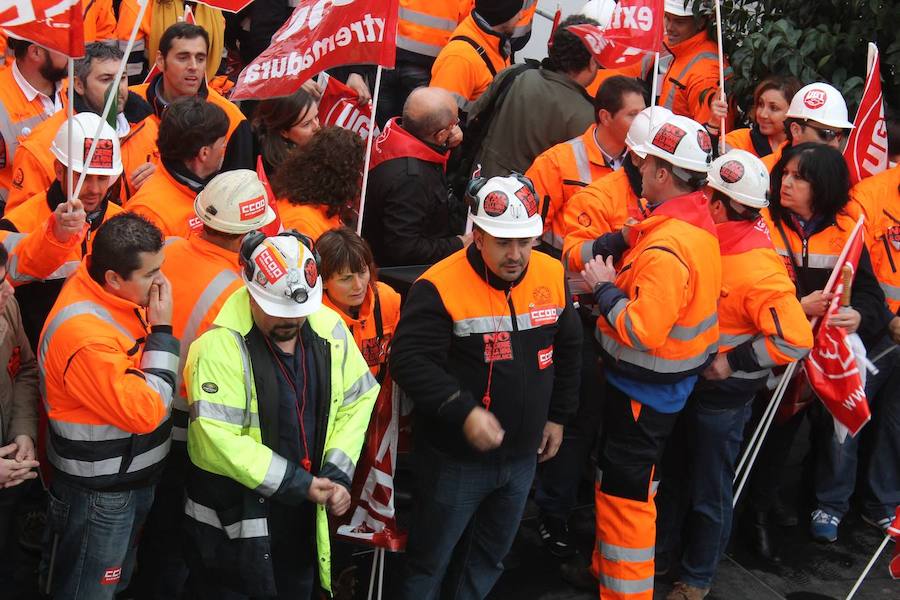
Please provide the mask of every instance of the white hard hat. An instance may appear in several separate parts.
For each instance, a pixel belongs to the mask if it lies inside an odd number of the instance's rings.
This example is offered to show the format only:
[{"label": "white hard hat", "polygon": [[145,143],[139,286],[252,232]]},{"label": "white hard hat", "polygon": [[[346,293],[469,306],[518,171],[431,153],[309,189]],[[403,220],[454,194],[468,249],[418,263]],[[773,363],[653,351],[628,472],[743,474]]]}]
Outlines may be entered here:
[{"label": "white hard hat", "polygon": [[245,237],[241,245],[240,256],[243,269],[242,276],[250,294],[263,311],[269,316],[285,318],[296,318],[308,316],[320,308],[322,301],[322,281],[319,273],[318,260],[312,249],[301,241],[306,237],[289,230],[268,238],[262,232],[252,232]]},{"label": "white hard hat", "polygon": [[665,0],[664,5],[664,12],[670,14],[677,16],[693,16],[693,10],[694,0]]},{"label": "white hard hat", "polygon": [[709,134],[703,126],[688,117],[673,114],[662,122],[654,127],[646,143],[635,148],[636,152],[654,156],[669,162],[674,166],[693,172],[707,174],[712,160],[712,144]]},{"label": "white hard hat", "polygon": [[242,169],[217,174],[195,198],[194,210],[200,220],[214,230],[225,233],[236,234],[243,234],[262,228],[275,220],[276,214],[269,204],[269,199],[264,186],[254,171]]},{"label": "white hard hat", "polygon": [[652,128],[662,123],[673,114],[669,109],[661,106],[652,106],[644,109],[636,115],[631,124],[627,133],[625,141],[626,145],[629,149],[643,159],[647,155],[634,149],[648,142],[650,134]]},{"label": "white hard hat", "polygon": [[95,152],[90,163],[85,170],[84,160],[88,154],[101,121],[100,116],[90,112],[82,112],[72,116],[73,149],[75,156],[71,163],[68,156],[69,140],[69,120],[65,121],[60,127],[51,145],[51,152],[63,165],[77,172],[92,175],[105,175],[118,177],[123,171],[119,138],[113,128],[108,123],[103,122]]},{"label": "white hard hat", "polygon": [[532,182],[521,174],[515,173],[507,177],[477,178],[472,180],[466,193],[474,202],[472,209],[472,220],[480,228],[494,237],[517,239],[541,236],[543,229],[543,224],[538,209],[538,202]]},{"label": "white hard hat", "polygon": [[791,100],[786,117],[807,120],[815,121],[827,126],[842,129],[851,129],[855,126],[848,119],[848,110],[844,99],[839,91],[828,83],[818,82],[805,86],[798,91]]},{"label": "white hard hat", "polygon": [[751,153],[740,149],[733,149],[720,156],[711,163],[708,179],[708,186],[719,191],[735,201],[751,208],[760,209],[768,206],[769,176],[768,170],[765,165],[758,157]]},{"label": "white hard hat", "polygon": [[606,29],[610,24],[617,5],[616,0],[590,0],[584,4],[580,12],[583,16],[594,19],[598,22],[601,29]]}]

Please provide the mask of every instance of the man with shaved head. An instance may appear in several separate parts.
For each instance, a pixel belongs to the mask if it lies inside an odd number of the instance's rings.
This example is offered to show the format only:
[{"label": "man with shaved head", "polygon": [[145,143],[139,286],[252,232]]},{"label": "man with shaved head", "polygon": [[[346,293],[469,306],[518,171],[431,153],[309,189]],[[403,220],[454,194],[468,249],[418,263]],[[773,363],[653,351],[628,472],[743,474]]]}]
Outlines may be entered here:
[{"label": "man with shaved head", "polygon": [[363,236],[371,246],[378,266],[390,266],[432,264],[460,249],[469,242],[469,236],[459,235],[464,227],[465,207],[449,193],[445,172],[450,151],[462,141],[456,102],[450,93],[440,88],[420,87],[412,92],[404,105],[402,117],[391,119],[373,145],[363,225]]}]

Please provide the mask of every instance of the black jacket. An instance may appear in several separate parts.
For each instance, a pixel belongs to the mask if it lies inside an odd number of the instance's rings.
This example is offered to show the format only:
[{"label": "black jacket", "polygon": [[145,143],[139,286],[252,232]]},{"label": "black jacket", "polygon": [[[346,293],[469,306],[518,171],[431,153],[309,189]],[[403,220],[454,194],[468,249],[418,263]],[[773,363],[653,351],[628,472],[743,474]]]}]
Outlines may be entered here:
[{"label": "black jacket", "polygon": [[[566,292],[560,293],[560,298],[551,301],[545,276],[559,274],[561,289],[564,275],[559,262],[539,252],[533,252],[527,271],[513,284],[502,280],[486,269],[480,253],[473,244],[465,251],[450,257],[447,261],[466,260],[450,269],[441,269],[448,262],[437,265],[413,285],[405,303],[392,345],[390,364],[392,376],[415,404],[415,444],[426,444],[464,460],[480,460],[487,456],[515,457],[534,456],[539,446],[544,426],[548,420],[565,425],[577,409],[581,362],[582,326]],[[512,358],[493,361],[490,409],[506,432],[501,447],[481,454],[467,443],[461,426],[473,408],[480,405],[486,388],[489,369],[485,354],[497,353],[498,343],[488,343],[491,333],[455,334],[453,320],[447,306],[473,303],[484,304],[484,319],[511,315],[513,324],[505,350]],[[473,270],[479,283],[485,281],[496,290],[507,290],[522,285],[523,297],[530,299],[547,298],[540,303],[561,301],[564,307],[554,323],[528,327],[516,324],[523,314],[540,307],[532,303],[517,306],[511,297],[504,310],[459,274],[467,266]],[[549,348],[552,352],[552,362],[542,366],[538,358]],[[442,297],[436,284],[429,277],[443,277],[441,285],[447,297]]]}]

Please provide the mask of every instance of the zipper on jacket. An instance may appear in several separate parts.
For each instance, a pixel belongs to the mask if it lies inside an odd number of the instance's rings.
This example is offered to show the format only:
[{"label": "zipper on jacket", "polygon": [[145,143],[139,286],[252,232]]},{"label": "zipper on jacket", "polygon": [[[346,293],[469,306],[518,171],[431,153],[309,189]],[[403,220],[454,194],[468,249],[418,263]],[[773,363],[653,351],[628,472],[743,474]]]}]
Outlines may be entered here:
[{"label": "zipper on jacket", "polygon": [[896,273],[897,271],[895,263],[893,259],[891,245],[886,236],[883,236],[882,240],[886,250],[887,257],[893,273]]},{"label": "zipper on jacket", "polygon": [[517,316],[515,310],[511,297],[511,289],[507,292],[506,297],[507,303],[509,308],[512,326],[512,331],[517,333],[518,329]]},{"label": "zipper on jacket", "polygon": [[804,237],[802,239],[802,250],[801,263],[804,269],[808,268],[808,259],[809,255],[808,250],[808,238]]}]

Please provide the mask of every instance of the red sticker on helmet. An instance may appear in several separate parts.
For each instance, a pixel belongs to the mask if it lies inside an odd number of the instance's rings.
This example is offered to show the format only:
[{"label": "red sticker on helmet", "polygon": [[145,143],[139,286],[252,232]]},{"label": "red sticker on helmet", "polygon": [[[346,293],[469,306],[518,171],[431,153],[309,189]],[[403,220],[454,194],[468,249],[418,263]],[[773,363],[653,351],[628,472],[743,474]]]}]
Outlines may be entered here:
[{"label": "red sticker on helmet", "polygon": [[710,137],[707,131],[700,129],[697,133],[697,138],[698,144],[703,151],[708,153],[712,151],[712,145]]},{"label": "red sticker on helmet", "polygon": [[308,258],[304,264],[303,268],[307,285],[311,288],[314,287],[318,278],[318,270],[317,265],[314,259]]},{"label": "red sticker on helmet", "polygon": [[517,198],[522,202],[526,210],[528,217],[534,216],[538,211],[537,201],[534,195],[528,187],[523,185],[516,193]]},{"label": "red sticker on helmet", "polygon": [[496,191],[488,193],[483,202],[484,213],[492,217],[496,217],[502,214],[507,210],[509,202],[508,196],[503,191]]},{"label": "red sticker on helmet", "polygon": [[667,123],[661,126],[655,135],[652,141],[653,145],[673,155],[681,140],[686,136],[687,132],[673,124]]},{"label": "red sticker on helmet", "polygon": [[255,258],[255,262],[267,281],[271,284],[273,284],[286,275],[286,270],[280,259],[274,254],[270,248],[267,247]]},{"label": "red sticker on helmet", "polygon": [[[88,168],[113,169],[113,141],[108,139],[100,139],[97,143],[96,149]],[[84,138],[83,157],[87,158],[91,147],[94,141],[94,138]]]},{"label": "red sticker on helmet", "polygon": [[265,213],[267,204],[265,196],[261,194],[261,196],[239,203],[240,220],[243,221],[253,220],[259,217]]},{"label": "red sticker on helmet", "polygon": [[806,107],[814,110],[822,107],[827,102],[827,95],[825,91],[820,89],[811,89],[803,96],[803,102]]},{"label": "red sticker on helmet", "polygon": [[730,184],[736,183],[742,179],[745,173],[744,166],[739,161],[733,160],[729,160],[720,167],[719,174],[723,181]]}]

